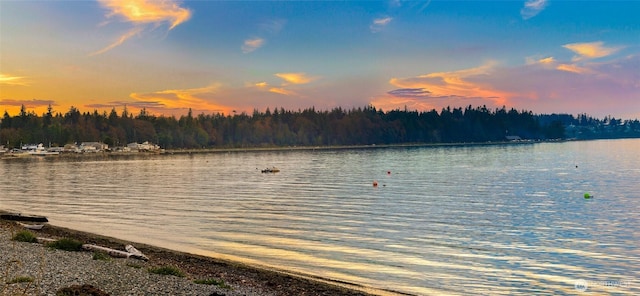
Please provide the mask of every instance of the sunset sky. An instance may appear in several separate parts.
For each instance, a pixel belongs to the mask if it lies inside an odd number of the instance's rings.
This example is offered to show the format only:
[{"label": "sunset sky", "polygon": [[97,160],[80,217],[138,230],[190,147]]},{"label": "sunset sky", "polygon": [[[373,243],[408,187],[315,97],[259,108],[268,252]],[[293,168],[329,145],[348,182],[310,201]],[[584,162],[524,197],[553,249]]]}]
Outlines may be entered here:
[{"label": "sunset sky", "polygon": [[22,104],[40,116],[50,104],[55,112],[66,113],[72,105],[83,111],[116,109],[120,113],[124,107],[135,114],[142,108],[156,115],[183,115],[190,108],[197,114],[263,111],[267,108],[330,110],[339,106],[347,109],[372,105],[379,109],[439,110],[446,106],[480,106],[524,109],[539,113],[584,113],[601,118],[608,115],[629,119],[640,117],[640,1],[558,1],[548,0],[502,1],[175,1],[165,0],[22,1],[0,0],[0,112],[16,116]]}]

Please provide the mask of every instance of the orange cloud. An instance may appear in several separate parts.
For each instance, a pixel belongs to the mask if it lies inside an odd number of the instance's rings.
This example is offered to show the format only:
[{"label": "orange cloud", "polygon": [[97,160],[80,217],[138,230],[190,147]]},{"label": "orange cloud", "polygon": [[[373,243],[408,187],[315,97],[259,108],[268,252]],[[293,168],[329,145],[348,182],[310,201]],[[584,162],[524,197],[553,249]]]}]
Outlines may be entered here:
[{"label": "orange cloud", "polygon": [[296,92],[282,88],[278,88],[274,87],[269,89],[269,92],[285,95],[289,96],[294,95],[298,95]]},{"label": "orange cloud", "polygon": [[99,0],[100,4],[109,10],[107,17],[119,16],[128,22],[133,23],[135,27],[119,37],[116,41],[106,47],[89,55],[96,55],[104,53],[122,44],[127,40],[136,35],[141,34],[144,28],[140,25],[152,24],[156,27],[165,22],[170,24],[169,30],[186,21],[191,17],[191,11],[185,8],[180,7],[177,3],[171,0],[153,1],[155,0]]},{"label": "orange cloud", "polygon": [[191,16],[191,11],[181,7],[173,1],[169,0],[160,1],[150,0],[99,0],[100,4],[112,11],[108,14],[108,18],[115,15],[120,16],[133,23],[155,23],[170,22],[170,30],[182,23],[188,20]]},{"label": "orange cloud", "polygon": [[261,88],[267,87],[268,85],[268,83],[266,82],[257,82],[259,83],[255,83],[253,86]]},{"label": "orange cloud", "polygon": [[287,83],[292,84],[306,84],[311,82],[317,79],[318,78],[313,77],[309,77],[304,73],[277,73],[274,75],[282,79]]},{"label": "orange cloud", "polygon": [[436,72],[409,78],[394,78],[390,79],[389,83],[398,88],[387,93],[384,99],[395,101],[394,105],[400,103],[407,105],[426,106],[432,106],[431,101],[437,100],[449,102],[456,101],[462,104],[466,101],[487,101],[492,102],[497,105],[503,105],[513,94],[495,89],[492,86],[472,81],[476,77],[480,77],[489,75],[495,66],[496,62],[489,62],[478,67],[448,72]]},{"label": "orange cloud", "polygon": [[591,59],[603,57],[613,54],[620,50],[622,48],[607,47],[603,47],[604,42],[598,41],[600,42],[581,43],[577,43],[567,44],[562,47],[566,48],[578,54],[573,59],[573,61],[579,61],[585,59]]},{"label": "orange cloud", "polygon": [[133,93],[129,96],[142,106],[146,103],[159,112],[175,110],[184,110],[186,105],[194,110],[213,113],[216,112],[225,113],[229,113],[233,108],[229,106],[220,105],[212,102],[213,95],[220,89],[220,85],[216,84],[205,87],[189,89],[174,89],[148,93]]},{"label": "orange cloud", "polygon": [[28,86],[28,84],[25,80],[25,77],[17,76],[12,76],[4,74],[0,74],[0,84],[13,85],[24,86]]},{"label": "orange cloud", "polygon": [[561,64],[556,67],[557,71],[558,70],[575,73],[580,74],[588,74],[593,73],[593,71],[587,68],[577,66],[573,64]]},{"label": "orange cloud", "polygon": [[553,64],[556,62],[554,58],[552,57],[546,57],[548,58],[543,58],[539,60],[538,61],[539,65],[540,64],[546,65]]}]

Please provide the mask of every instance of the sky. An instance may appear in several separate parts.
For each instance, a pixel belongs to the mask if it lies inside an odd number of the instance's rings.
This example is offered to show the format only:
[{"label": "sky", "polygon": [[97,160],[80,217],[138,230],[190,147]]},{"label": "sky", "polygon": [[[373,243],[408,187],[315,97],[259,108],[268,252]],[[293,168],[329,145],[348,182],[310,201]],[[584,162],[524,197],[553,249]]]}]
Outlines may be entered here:
[{"label": "sky", "polygon": [[158,0],[36,1],[0,0],[0,112],[17,115],[22,105],[41,116],[50,105],[54,112],[65,113],[73,106],[83,112],[123,110],[136,114],[143,108],[154,115],[181,116],[192,110],[193,114],[237,113],[281,109],[296,111],[313,107],[317,110],[348,109],[371,105],[382,111],[396,110],[439,111],[445,107],[486,106],[491,109],[505,107],[541,114],[562,113],[631,119],[640,117],[640,1],[556,1],[552,0],[494,1],[188,1]]}]

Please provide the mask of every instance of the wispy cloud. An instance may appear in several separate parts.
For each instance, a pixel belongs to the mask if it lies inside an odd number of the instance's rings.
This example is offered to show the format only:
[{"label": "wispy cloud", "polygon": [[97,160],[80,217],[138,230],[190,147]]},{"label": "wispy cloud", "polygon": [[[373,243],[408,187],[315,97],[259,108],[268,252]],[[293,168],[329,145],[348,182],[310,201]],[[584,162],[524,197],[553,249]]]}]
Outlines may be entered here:
[{"label": "wispy cloud", "polygon": [[260,88],[264,88],[268,86],[268,83],[263,81],[261,82],[250,84],[248,85],[250,86],[254,86]]},{"label": "wispy cloud", "polygon": [[621,49],[621,47],[605,47],[603,41],[596,41],[598,42],[578,43],[573,43],[562,46],[572,51],[577,54],[573,59],[573,61],[580,61],[586,59],[592,59],[599,58],[611,55],[615,53]]},{"label": "wispy cloud", "polygon": [[398,89],[390,91],[387,93],[389,94],[396,97],[401,97],[416,98],[427,97],[431,95],[432,93],[424,88],[401,88],[403,89]]},{"label": "wispy cloud", "polygon": [[191,16],[191,10],[182,7],[176,2],[172,0],[155,1],[153,0],[98,0],[101,5],[110,11],[106,14],[107,18],[117,17],[134,25],[134,27],[126,33],[122,35],[114,42],[106,47],[91,54],[96,55],[104,53],[122,44],[132,37],[141,33],[148,24],[153,28],[157,27],[165,23],[169,23],[169,30],[188,20]]},{"label": "wispy cloud", "polygon": [[287,22],[286,20],[282,19],[273,19],[275,20],[270,20],[262,23],[261,25],[260,23],[260,30],[266,32],[270,34],[277,34],[283,29]]},{"label": "wispy cloud", "polygon": [[545,0],[526,0],[524,6],[520,11],[522,18],[526,20],[531,18],[535,16],[545,9],[549,1]]},{"label": "wispy cloud", "polygon": [[587,68],[576,66],[578,65],[572,64],[559,64],[556,68],[557,70],[575,73],[578,74],[586,74],[593,73],[593,71]]},{"label": "wispy cloud", "polygon": [[52,106],[57,105],[54,100],[41,100],[39,99],[25,100],[1,99],[3,100],[0,100],[0,107],[1,105],[12,106],[24,106],[27,108],[35,108],[47,106],[52,105]]},{"label": "wispy cloud", "polygon": [[184,113],[185,108],[190,108],[195,112],[204,112],[209,113],[220,112],[225,113],[233,108],[216,103],[214,98],[222,86],[219,84],[211,84],[211,85],[199,88],[183,89],[171,89],[146,93],[132,93],[128,96],[133,100],[124,102],[127,106],[132,106],[139,109],[146,108],[150,111],[163,114],[168,113],[172,114],[179,113]]},{"label": "wispy cloud", "polygon": [[290,96],[294,95],[298,95],[297,93],[291,90],[288,90],[284,88],[280,87],[274,87],[269,89],[269,92]]},{"label": "wispy cloud", "polygon": [[394,19],[392,18],[387,16],[387,17],[378,18],[373,20],[372,24],[370,26],[370,31],[374,33],[379,32],[390,23]]},{"label": "wispy cloud", "polygon": [[243,53],[249,53],[254,51],[261,47],[265,44],[265,40],[262,38],[257,37],[255,38],[251,38],[244,41],[244,43],[241,48]]},{"label": "wispy cloud", "polygon": [[112,49],[122,44],[127,40],[134,36],[139,34],[142,30],[142,28],[133,28],[128,32],[120,36],[115,42],[104,48],[95,52],[90,54],[90,56],[99,55],[111,50]]},{"label": "wispy cloud", "polygon": [[263,81],[251,83],[245,83],[245,87],[249,89],[253,89],[262,92],[266,91],[272,93],[280,95],[290,96],[305,97],[296,90],[299,90],[301,86],[308,84],[320,78],[318,77],[310,76],[305,73],[301,72],[289,72],[285,73],[277,73],[273,75],[283,80],[278,86],[271,85],[267,82]]},{"label": "wispy cloud", "polygon": [[286,81],[283,85],[294,84],[306,84],[311,82],[317,79],[317,77],[311,77],[306,74],[306,73],[299,72],[297,73],[277,73],[274,75],[284,80]]},{"label": "wispy cloud", "polygon": [[26,81],[25,77],[17,76],[13,76],[5,74],[0,74],[0,84],[10,85],[27,86],[30,84]]}]

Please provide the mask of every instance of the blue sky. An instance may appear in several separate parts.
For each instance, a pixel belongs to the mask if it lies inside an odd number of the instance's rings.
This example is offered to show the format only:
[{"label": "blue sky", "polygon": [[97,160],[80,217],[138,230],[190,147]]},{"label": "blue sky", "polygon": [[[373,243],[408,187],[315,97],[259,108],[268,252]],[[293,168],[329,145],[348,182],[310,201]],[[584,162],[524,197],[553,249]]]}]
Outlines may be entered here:
[{"label": "blue sky", "polygon": [[55,110],[64,113],[73,105],[83,111],[121,109],[125,106],[134,113],[142,108],[159,115],[182,115],[190,108],[196,113],[237,112],[281,108],[295,110],[313,107],[320,110],[373,106],[379,109],[439,110],[444,107],[489,106],[531,110],[535,113],[585,113],[600,117],[640,118],[640,1],[562,1],[544,0],[510,1],[174,1],[167,0],[31,1],[0,0],[0,110],[15,115],[23,104],[40,115],[50,103]]}]

